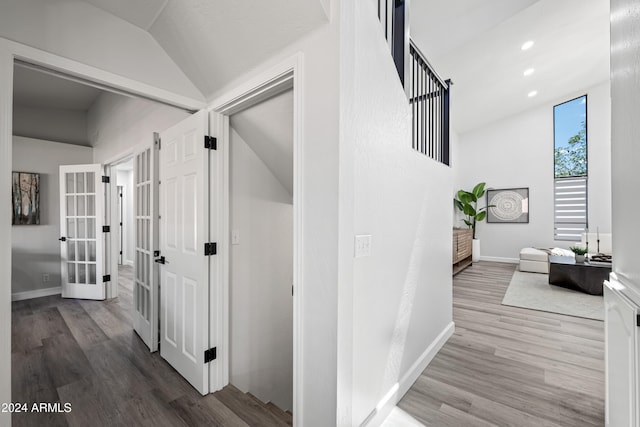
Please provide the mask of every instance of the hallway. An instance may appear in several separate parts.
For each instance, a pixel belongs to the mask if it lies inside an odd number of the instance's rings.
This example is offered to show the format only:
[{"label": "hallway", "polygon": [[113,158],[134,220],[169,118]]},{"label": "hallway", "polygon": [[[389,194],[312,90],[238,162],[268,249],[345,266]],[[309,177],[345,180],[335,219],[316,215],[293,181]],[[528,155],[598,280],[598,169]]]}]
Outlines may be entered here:
[{"label": "hallway", "polygon": [[291,426],[291,415],[271,405],[259,402],[249,394],[244,394],[232,386],[214,394],[203,397],[184,380],[157,352],[152,354],[134,332],[131,325],[132,295],[132,267],[120,267],[119,298],[105,301],[62,299],[59,295],[29,300],[17,301],[12,304],[12,402],[25,402],[31,407],[33,402],[60,403],[63,412],[65,403],[71,403],[71,411],[67,413],[14,413],[12,418],[13,426],[152,426],[156,427],[201,426]]}]

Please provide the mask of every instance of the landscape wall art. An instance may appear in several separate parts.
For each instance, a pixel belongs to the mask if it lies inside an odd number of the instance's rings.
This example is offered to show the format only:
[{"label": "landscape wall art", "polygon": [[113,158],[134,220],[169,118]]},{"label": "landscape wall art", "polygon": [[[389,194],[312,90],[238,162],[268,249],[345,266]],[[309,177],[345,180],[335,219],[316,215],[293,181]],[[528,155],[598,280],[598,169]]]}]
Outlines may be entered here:
[{"label": "landscape wall art", "polygon": [[40,195],[39,191],[40,183],[40,174],[36,173],[18,172],[12,172],[12,225],[36,225],[40,224],[40,211],[39,207]]}]

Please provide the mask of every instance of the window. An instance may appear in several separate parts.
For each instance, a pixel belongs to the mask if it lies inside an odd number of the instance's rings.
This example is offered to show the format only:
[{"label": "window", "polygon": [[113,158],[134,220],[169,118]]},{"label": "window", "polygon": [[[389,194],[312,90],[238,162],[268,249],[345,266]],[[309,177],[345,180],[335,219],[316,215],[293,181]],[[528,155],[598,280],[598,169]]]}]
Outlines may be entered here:
[{"label": "window", "polygon": [[587,95],[554,106],[554,240],[571,241],[580,241],[582,233],[588,229],[588,204],[587,185],[588,181],[587,142]]}]

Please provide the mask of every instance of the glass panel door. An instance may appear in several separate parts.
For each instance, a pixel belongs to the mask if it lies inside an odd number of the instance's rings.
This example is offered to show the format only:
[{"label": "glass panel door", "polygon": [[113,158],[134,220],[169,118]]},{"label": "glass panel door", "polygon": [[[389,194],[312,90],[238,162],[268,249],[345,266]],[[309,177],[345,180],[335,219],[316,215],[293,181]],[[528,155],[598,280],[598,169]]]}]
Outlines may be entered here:
[{"label": "glass panel door", "polygon": [[101,227],[103,208],[103,194],[98,192],[102,192],[101,171],[101,165],[70,165],[60,167],[61,203],[61,244],[62,296],[66,298],[101,299],[105,298],[102,274],[102,263],[103,233]]}]

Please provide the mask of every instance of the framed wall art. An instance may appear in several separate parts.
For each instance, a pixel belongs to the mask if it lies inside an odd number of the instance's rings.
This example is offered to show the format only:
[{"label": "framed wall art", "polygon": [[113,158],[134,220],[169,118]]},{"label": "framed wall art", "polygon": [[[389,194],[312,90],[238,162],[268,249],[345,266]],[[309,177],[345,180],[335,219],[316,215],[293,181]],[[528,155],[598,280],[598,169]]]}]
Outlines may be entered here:
[{"label": "framed wall art", "polygon": [[39,190],[40,184],[40,174],[36,173],[22,172],[12,172],[12,225],[40,225],[40,206],[39,208],[40,196]]},{"label": "framed wall art", "polygon": [[487,209],[487,223],[529,223],[529,188],[513,188],[511,189],[491,189],[487,190],[487,206],[492,206]]}]

